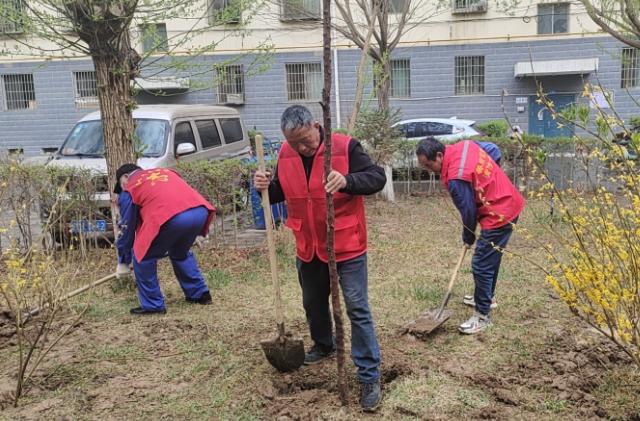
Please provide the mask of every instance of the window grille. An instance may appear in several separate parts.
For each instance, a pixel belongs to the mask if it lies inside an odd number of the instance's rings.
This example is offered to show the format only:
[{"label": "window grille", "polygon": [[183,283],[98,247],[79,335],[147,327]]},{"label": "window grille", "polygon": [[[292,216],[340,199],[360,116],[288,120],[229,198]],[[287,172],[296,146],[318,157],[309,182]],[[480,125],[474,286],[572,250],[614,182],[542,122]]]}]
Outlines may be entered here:
[{"label": "window grille", "polygon": [[24,32],[24,23],[21,15],[24,13],[24,6],[21,0],[0,0],[0,34],[15,34]]},{"label": "window grille", "polygon": [[483,94],[485,91],[485,60],[484,56],[464,56],[460,57],[455,57],[455,95],[464,95]]},{"label": "window grille", "polygon": [[301,20],[319,20],[321,17],[321,11],[320,0],[281,0],[281,4],[280,19],[284,21]]},{"label": "window grille", "polygon": [[244,80],[243,65],[227,65],[222,68],[217,70],[218,88],[218,103],[240,104],[244,103]]},{"label": "window grille", "polygon": [[311,63],[292,63],[286,64],[287,93],[289,101],[313,101],[321,99],[322,85],[322,71],[320,62],[315,62]]},{"label": "window grille", "polygon": [[453,0],[453,13],[455,14],[478,13],[482,13],[486,12],[488,8],[488,4],[487,0]]},{"label": "window grille", "polygon": [[3,82],[5,106],[5,109],[10,110],[36,109],[36,103],[33,74],[6,74],[2,76]]},{"label": "window grille", "polygon": [[79,72],[74,72],[75,90],[75,102],[77,108],[93,108],[98,106],[98,96],[96,76],[96,71],[81,71]]},{"label": "window grille", "polygon": [[640,86],[640,54],[638,53],[638,49],[630,48],[622,48],[621,67],[621,88],[630,88]]}]

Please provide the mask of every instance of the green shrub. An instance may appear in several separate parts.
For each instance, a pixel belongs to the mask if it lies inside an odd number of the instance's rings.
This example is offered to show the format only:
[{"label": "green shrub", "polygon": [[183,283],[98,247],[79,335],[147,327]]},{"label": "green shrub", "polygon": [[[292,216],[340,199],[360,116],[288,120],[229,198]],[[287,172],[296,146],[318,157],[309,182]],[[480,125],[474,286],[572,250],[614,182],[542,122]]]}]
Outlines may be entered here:
[{"label": "green shrub", "polygon": [[251,167],[238,159],[230,159],[220,161],[208,161],[180,162],[177,167],[184,179],[197,190],[217,208],[219,214],[223,215],[231,211],[247,198]]},{"label": "green shrub", "polygon": [[345,128],[335,128],[331,131],[334,133],[338,133],[341,134],[350,135],[349,130]]},{"label": "green shrub", "polygon": [[390,109],[380,110],[376,109],[371,111],[361,111],[358,117],[353,133],[354,137],[361,141],[374,162],[378,164],[388,164],[392,161],[394,153],[398,150],[399,143],[403,139],[403,135],[399,128],[392,126],[400,120],[399,115],[399,110],[395,109]]},{"label": "green shrub", "polygon": [[489,137],[496,138],[504,137],[508,135],[509,126],[505,120],[491,120],[486,122],[477,124],[474,126]]}]

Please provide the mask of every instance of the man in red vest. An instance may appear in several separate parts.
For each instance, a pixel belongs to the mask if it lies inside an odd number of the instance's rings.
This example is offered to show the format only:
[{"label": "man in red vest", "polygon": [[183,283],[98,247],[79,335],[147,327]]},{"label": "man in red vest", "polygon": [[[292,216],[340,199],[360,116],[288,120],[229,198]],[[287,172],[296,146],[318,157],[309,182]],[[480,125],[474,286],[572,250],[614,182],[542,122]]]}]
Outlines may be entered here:
[{"label": "man in red vest", "polygon": [[472,261],[472,267],[475,285],[474,296],[464,296],[463,303],[475,307],[475,314],[467,321],[459,326],[460,333],[473,334],[483,331],[491,325],[490,310],[496,307],[495,290],[503,250],[508,242],[518,218],[524,207],[525,200],[491,156],[500,156],[494,149],[483,149],[482,145],[472,141],[463,141],[447,147],[434,138],[426,138],[419,143],[416,152],[419,162],[424,168],[440,175],[441,182],[448,190],[462,217],[463,229],[462,240],[467,247],[471,247],[475,241],[476,224],[480,223],[481,231]]},{"label": "man in red vest", "polygon": [[120,276],[129,274],[129,266],[132,262],[137,285],[140,307],[131,309],[131,314],[137,315],[159,313],[166,313],[165,302],[157,279],[157,260],[168,255],[174,271],[188,302],[206,305],[212,302],[211,295],[190,249],[198,235],[205,236],[215,213],[215,208],[204,199],[197,191],[192,188],[174,170],[163,168],[144,170],[133,164],[126,164],[117,169],[115,193],[119,194],[118,201],[121,218],[119,224],[119,235],[116,242],[118,253],[118,264],[116,273]]},{"label": "man in red vest", "polygon": [[343,295],[352,330],[352,358],[358,369],[358,377],[362,385],[361,404],[365,411],[375,411],[381,399],[380,380],[380,351],[368,302],[367,253],[367,236],[363,195],[373,194],[381,190],[386,182],[384,171],[372,162],[358,141],[344,135],[332,134],[332,170],[325,179],[323,168],[323,129],[306,107],[295,105],[285,110],[281,118],[281,128],[286,139],[280,151],[275,175],[272,180],[269,173],[257,172],[253,180],[257,191],[268,189],[271,203],[287,201],[288,218],[285,225],[293,231],[296,240],[298,277],[302,290],[304,308],[314,344],[305,357],[305,364],[315,364],[330,356],[335,350],[333,330],[329,308],[330,285],[326,239],[326,192],[332,193],[335,205],[335,250]]}]

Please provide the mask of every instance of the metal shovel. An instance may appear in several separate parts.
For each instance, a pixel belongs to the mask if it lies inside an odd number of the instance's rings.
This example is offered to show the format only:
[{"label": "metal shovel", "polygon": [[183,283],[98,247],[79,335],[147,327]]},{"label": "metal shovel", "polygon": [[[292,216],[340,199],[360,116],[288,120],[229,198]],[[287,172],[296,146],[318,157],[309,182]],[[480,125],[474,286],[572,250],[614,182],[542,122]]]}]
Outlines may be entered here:
[{"label": "metal shovel", "polygon": [[[282,299],[277,267],[276,252],[273,235],[271,208],[267,189],[262,191],[262,205],[264,212],[270,263],[272,282],[275,294],[275,298],[277,333],[276,338],[260,341],[261,346],[269,363],[280,372],[289,372],[297,369],[303,364],[305,355],[304,346],[302,339],[292,337],[291,333],[285,331]],[[264,153],[262,136],[257,135],[255,140],[259,169],[265,171]]]},{"label": "metal shovel", "polygon": [[458,273],[467,251],[468,247],[465,245],[461,253],[458,261],[451,276],[447,291],[443,299],[441,306],[437,309],[429,310],[420,315],[417,319],[404,326],[402,330],[402,334],[410,334],[420,338],[424,338],[443,324],[449,319],[452,313],[451,311],[446,309]]}]

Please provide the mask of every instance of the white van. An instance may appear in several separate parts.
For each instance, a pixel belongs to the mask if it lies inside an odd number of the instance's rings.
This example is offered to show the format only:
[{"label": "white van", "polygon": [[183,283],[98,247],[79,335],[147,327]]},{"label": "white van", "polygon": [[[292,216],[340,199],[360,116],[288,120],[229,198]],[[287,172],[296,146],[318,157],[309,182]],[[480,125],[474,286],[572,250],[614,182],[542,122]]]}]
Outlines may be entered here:
[{"label": "white van", "polygon": [[[248,135],[238,111],[230,107],[199,105],[166,105],[141,105],[132,112],[136,129],[136,150],[141,156],[136,163],[143,168],[174,167],[179,161],[211,160],[248,157],[251,149]],[[94,221],[70,221],[68,234],[76,234],[80,232],[102,232],[109,236],[111,218],[110,205],[110,194],[107,190],[105,150],[100,112],[92,112],[78,121],[62,145],[48,163],[49,166],[82,168],[94,171],[99,187],[97,197],[99,212]],[[48,217],[47,209],[43,209],[42,216],[44,220]]]}]

